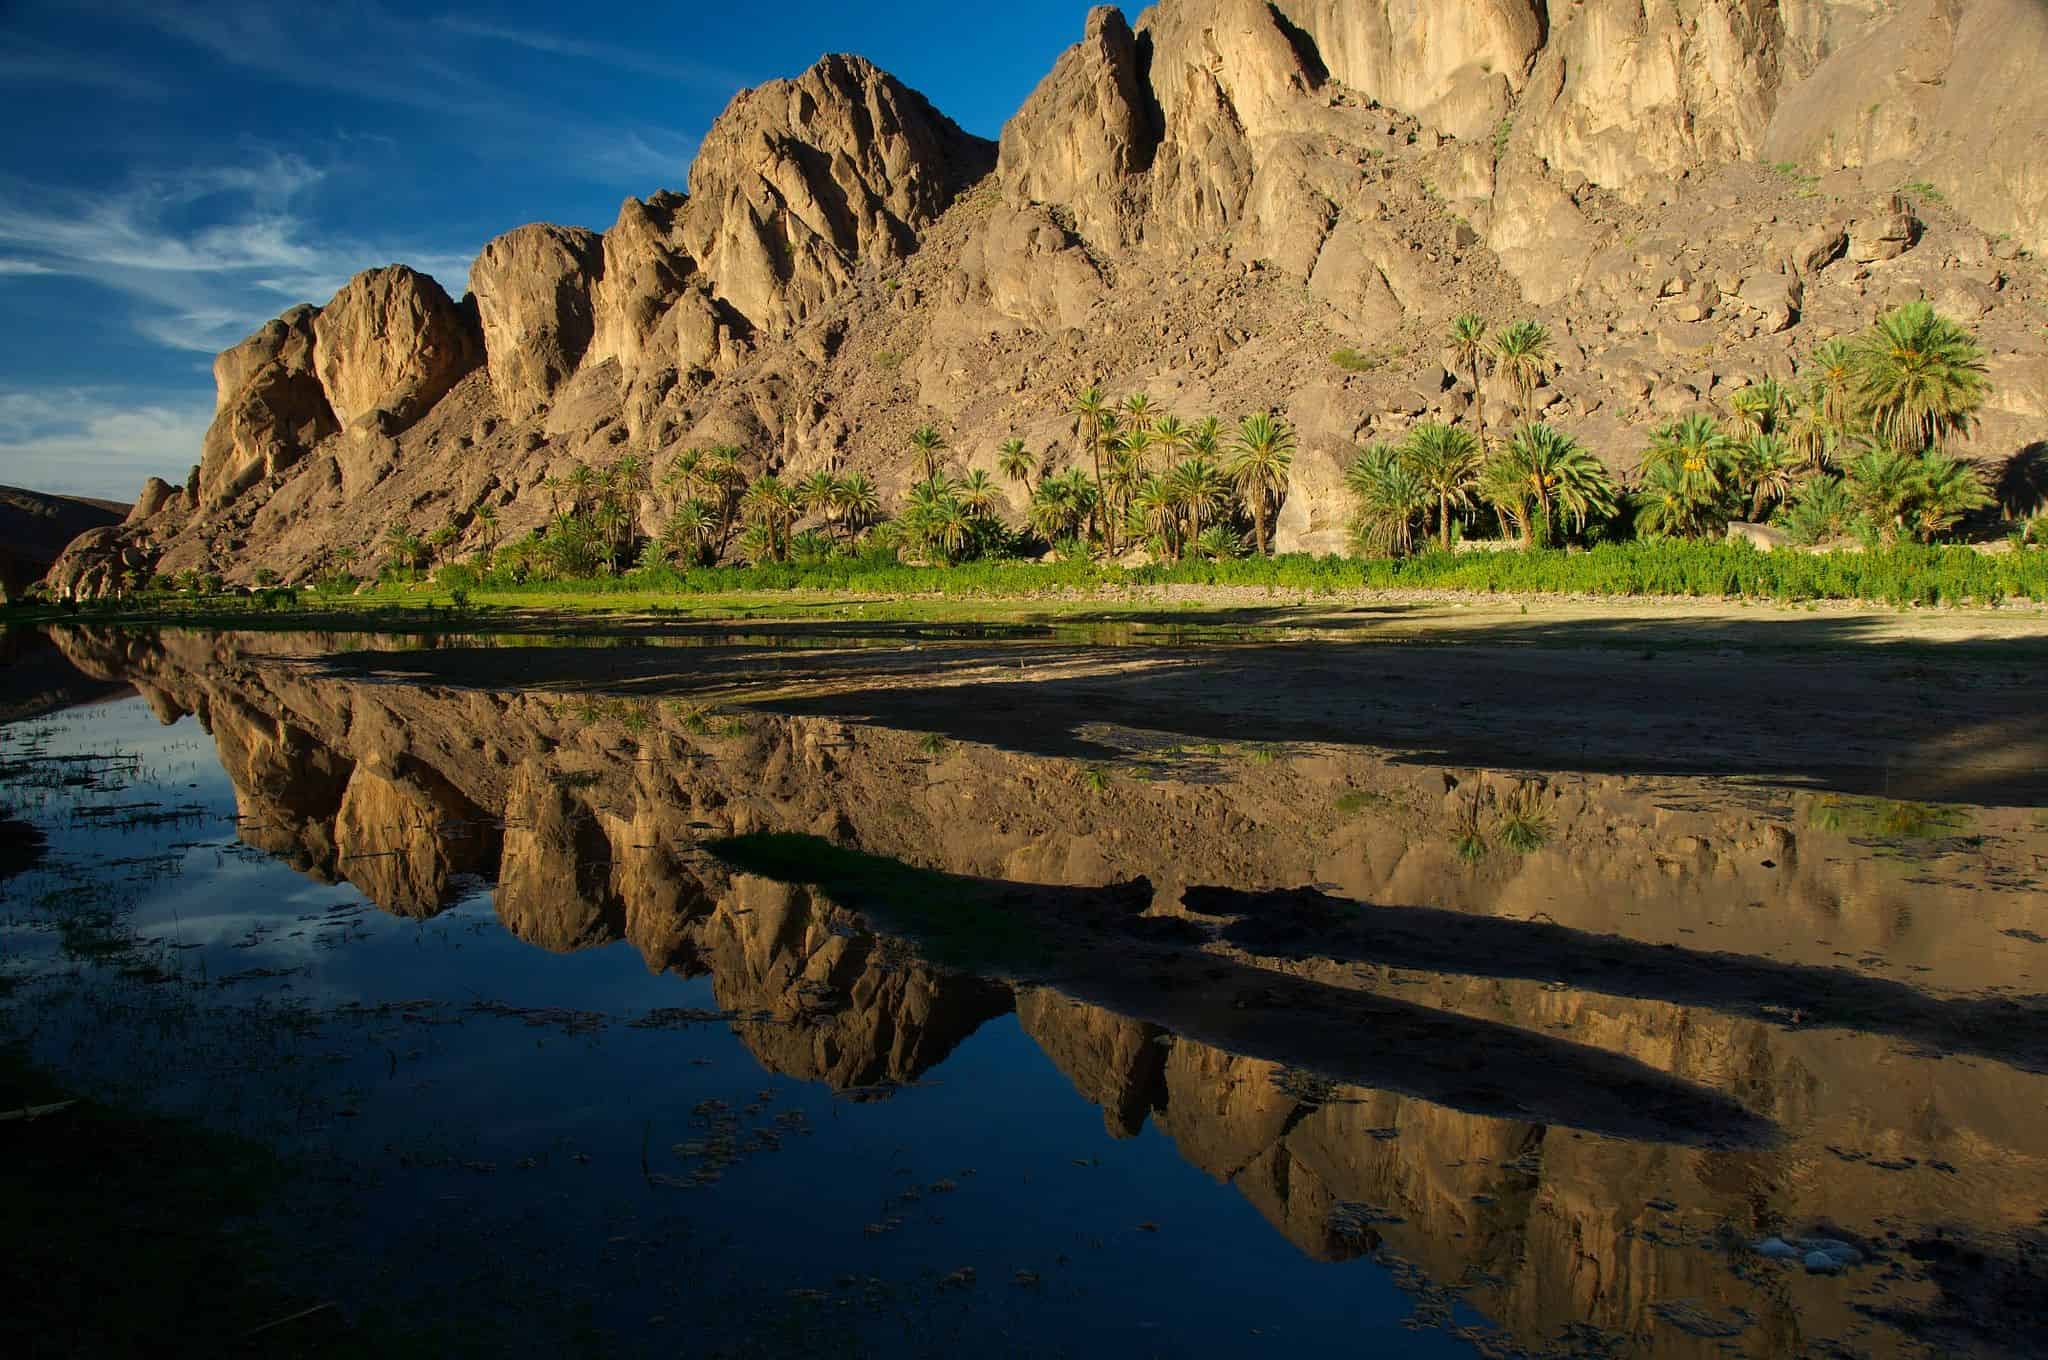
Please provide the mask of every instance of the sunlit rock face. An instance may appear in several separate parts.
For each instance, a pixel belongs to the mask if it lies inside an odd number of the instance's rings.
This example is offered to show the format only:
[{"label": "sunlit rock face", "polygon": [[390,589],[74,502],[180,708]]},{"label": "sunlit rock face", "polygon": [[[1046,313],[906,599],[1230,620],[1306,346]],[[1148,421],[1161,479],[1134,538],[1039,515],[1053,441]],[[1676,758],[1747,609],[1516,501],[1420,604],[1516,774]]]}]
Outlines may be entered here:
[{"label": "sunlit rock face", "polygon": [[304,306],[291,309],[235,347],[223,352],[215,361],[216,413],[200,449],[198,492],[201,506],[220,506],[253,485],[288,468],[339,427],[314,363],[316,307]]},{"label": "sunlit rock face", "polygon": [[602,246],[596,232],[536,223],[513,230],[487,244],[470,273],[478,307],[488,369],[499,406],[514,419],[538,414],[576,371],[594,334],[592,291],[602,268]]},{"label": "sunlit rock face", "polygon": [[920,95],[859,57],[827,56],[797,79],[771,82],[737,96],[707,134],[690,173],[691,197],[682,228],[691,253],[715,283],[716,292],[758,328],[780,333],[808,318],[852,279],[852,269],[889,263],[915,250],[918,232],[936,218],[961,188],[987,173],[995,149],[963,132]]},{"label": "sunlit rock face", "polygon": [[454,303],[436,281],[400,264],[356,274],[313,318],[316,372],[334,417],[343,426],[380,418],[388,435],[408,425],[438,401],[482,356],[475,321]]}]

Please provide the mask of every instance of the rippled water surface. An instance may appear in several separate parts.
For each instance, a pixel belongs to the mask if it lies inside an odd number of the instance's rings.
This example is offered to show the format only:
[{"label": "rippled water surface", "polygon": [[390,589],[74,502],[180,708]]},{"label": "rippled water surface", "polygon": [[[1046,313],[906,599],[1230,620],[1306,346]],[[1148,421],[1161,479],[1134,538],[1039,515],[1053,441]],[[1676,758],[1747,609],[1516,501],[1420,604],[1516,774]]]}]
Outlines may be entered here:
[{"label": "rippled water surface", "polygon": [[1834,635],[1706,638],[1693,646],[1531,633],[1434,645],[1136,631],[1095,635],[996,630],[712,633],[668,641],[327,638],[76,630],[11,640],[0,768],[4,1029],[71,1085],[267,1142],[292,1170],[273,1215],[309,1291],[343,1310],[409,1308],[506,1350],[689,1353],[1281,1354],[1332,1346],[1405,1354],[1807,1355],[2033,1352],[2048,1179],[2048,817],[2043,811],[2040,667],[2025,648],[1888,650]]}]

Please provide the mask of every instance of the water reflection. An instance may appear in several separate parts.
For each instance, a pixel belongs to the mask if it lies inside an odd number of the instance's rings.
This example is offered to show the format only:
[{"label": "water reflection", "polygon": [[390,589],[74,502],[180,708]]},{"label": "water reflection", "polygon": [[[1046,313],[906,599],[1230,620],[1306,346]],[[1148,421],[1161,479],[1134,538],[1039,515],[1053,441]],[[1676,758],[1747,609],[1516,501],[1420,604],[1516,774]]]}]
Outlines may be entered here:
[{"label": "water reflection", "polygon": [[[592,694],[522,687],[460,655],[438,672],[414,658],[312,663],[288,640],[66,632],[57,639],[82,672],[137,687],[160,717],[198,716],[235,785],[242,840],[410,917],[431,916],[483,879],[509,932],[552,952],[627,940],[654,971],[701,975],[763,1066],[868,1098],[926,1077],[976,1028],[1009,1011],[1118,1136],[1155,1122],[1188,1161],[1229,1185],[1302,1251],[1323,1260],[1391,1252],[1531,1345],[1597,1332],[1655,1354],[1796,1354],[1825,1337],[1883,1351],[1905,1343],[1870,1314],[1927,1307],[1934,1291],[1907,1245],[1941,1228],[1988,1239],[2032,1229],[2048,1179],[2040,871],[2048,833],[2028,806],[1930,810],[1870,802],[1854,770],[1818,771],[1826,794],[1698,777],[1696,754],[1621,773],[1606,755],[1513,775],[1369,747],[1356,726],[1297,710],[1279,733],[1131,707],[1133,674],[1194,702],[1209,665],[1161,655],[1116,666],[1057,643],[1013,656],[891,657],[795,671],[710,674],[658,689],[630,653]],[[1781,1268],[1746,1250],[1763,1235],[1826,1231],[1884,1260],[1850,1281]],[[1988,755],[1971,777],[1981,791],[2034,787]],[[1944,1280],[1950,1312],[1968,1310],[1969,1281]],[[516,668],[538,682],[566,664],[547,656]],[[1395,714],[1370,729],[1399,737],[1417,720]],[[1318,665],[1407,667],[1395,656]],[[897,683],[953,667],[945,686]]]}]

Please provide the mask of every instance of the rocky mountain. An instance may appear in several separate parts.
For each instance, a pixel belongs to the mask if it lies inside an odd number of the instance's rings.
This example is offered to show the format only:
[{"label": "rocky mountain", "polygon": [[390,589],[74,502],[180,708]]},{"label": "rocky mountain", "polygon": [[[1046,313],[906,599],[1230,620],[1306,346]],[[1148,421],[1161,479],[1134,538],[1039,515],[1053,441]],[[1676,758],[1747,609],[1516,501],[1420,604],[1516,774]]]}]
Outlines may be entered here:
[{"label": "rocky mountain", "polygon": [[131,507],[110,501],[45,494],[14,487],[0,486],[0,600],[13,601],[39,580],[70,543],[80,535],[96,528],[119,525]]},{"label": "rocky mountain", "polygon": [[[867,61],[841,55],[737,97],[706,136],[683,193],[629,199],[608,231],[530,224],[487,244],[460,299],[403,265],[367,271],[323,306],[293,308],[217,361],[218,416],[182,489],[151,479],[130,527],[80,544],[52,581],[91,594],[126,570],[314,573],[347,549],[365,561],[388,526],[456,527],[465,546],[524,532],[554,512],[546,482],[573,467],[712,444],[738,445],[750,471],[861,468],[889,494],[908,482],[907,431],[939,423],[966,465],[989,469],[1004,438],[1073,460],[1065,406],[1081,385],[1144,392],[1185,415],[1278,409],[1303,435],[1278,530],[1282,550],[1332,550],[1341,542],[1340,470],[1354,445],[1428,416],[1462,418],[1474,394],[1439,352],[1445,320],[1461,311],[1542,318],[1556,335],[1558,367],[1536,396],[1547,416],[1626,469],[1651,425],[1791,366],[1818,341],[1861,328],[1884,306],[1921,297],[1976,327],[1991,357],[1994,396],[1968,453],[2006,460],[2048,431],[2048,286],[2033,256],[2048,246],[2048,99],[2030,73],[2048,67],[2048,17],[2033,0],[1377,0],[1163,0],[1135,20],[1100,7],[992,147]],[[652,495],[639,508],[648,531],[662,515]]]}]

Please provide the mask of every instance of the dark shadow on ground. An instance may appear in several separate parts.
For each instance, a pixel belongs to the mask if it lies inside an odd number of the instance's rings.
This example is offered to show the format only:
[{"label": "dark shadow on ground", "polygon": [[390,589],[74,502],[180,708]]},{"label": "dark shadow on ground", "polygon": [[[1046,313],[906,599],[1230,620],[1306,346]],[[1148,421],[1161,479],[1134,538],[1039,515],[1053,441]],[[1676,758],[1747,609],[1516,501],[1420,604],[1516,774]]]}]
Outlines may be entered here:
[{"label": "dark shadow on ground", "polygon": [[1752,956],[1653,945],[1544,922],[1481,916],[1440,908],[1373,905],[1332,897],[1312,889],[1257,893],[1219,887],[1193,887],[1183,893],[1185,905],[1204,914],[1237,918],[1223,937],[1249,952],[1298,959],[1316,958],[1483,977],[1555,982],[1598,993],[1700,1007],[1775,1024],[1845,1028],[1895,1037],[1936,1050],[1980,1055],[2032,1072],[2048,1072],[2048,996],[2019,1000],[1996,996],[1945,1000],[1904,984],[1840,969],[1783,963]]},{"label": "dark shadow on ground", "polygon": [[1049,757],[1111,762],[1131,746],[1117,731],[1182,742],[1328,743],[1374,749],[1405,763],[1626,775],[1733,777],[1856,795],[1993,804],[2048,805],[2048,639],[1883,642],[1881,616],[1767,614],[1754,619],[1493,619],[1435,633],[1409,626],[1395,609],[1356,626],[1352,642],[1163,644],[1140,638],[1127,646],[1015,638],[969,640],[859,625],[797,626],[743,643],[730,625],[674,630],[701,645],[496,647],[449,641],[433,649],[308,655],[305,663],[339,678],[660,699],[879,725]]},{"label": "dark shadow on ground", "polygon": [[1734,1101],[1622,1055],[1521,1029],[1253,967],[1202,950],[1202,931],[1186,920],[1141,916],[1153,893],[1146,883],[1070,888],[942,874],[797,835],[750,835],[712,843],[706,849],[734,869],[817,888],[888,933],[901,934],[938,961],[1034,984],[1237,1056],[1274,1062],[1338,1083],[1391,1091],[1478,1115],[1561,1125],[1633,1140],[1728,1147],[1766,1144],[1777,1135],[1774,1126]]}]

